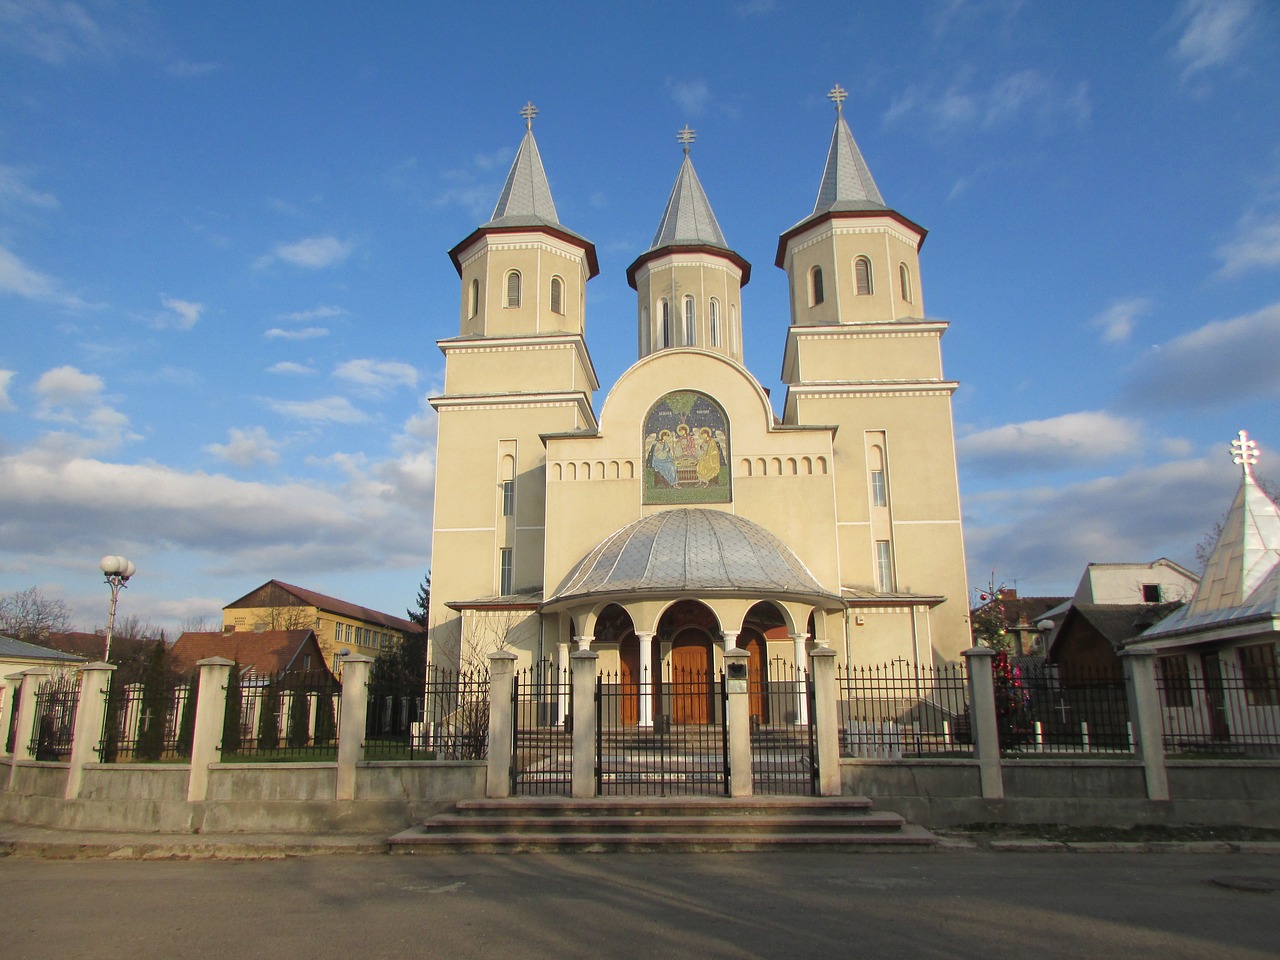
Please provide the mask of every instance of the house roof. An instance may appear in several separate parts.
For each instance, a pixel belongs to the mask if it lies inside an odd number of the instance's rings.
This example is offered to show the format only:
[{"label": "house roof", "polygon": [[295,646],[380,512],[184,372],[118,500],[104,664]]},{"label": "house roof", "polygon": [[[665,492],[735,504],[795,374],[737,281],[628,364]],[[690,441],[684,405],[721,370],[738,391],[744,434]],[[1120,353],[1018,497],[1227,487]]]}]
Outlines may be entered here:
[{"label": "house roof", "polygon": [[[105,651],[105,634],[88,632],[62,632],[50,634],[40,640],[51,649],[78,656],[91,661],[100,661]],[[112,643],[113,660],[135,658],[150,650],[156,641],[152,638],[148,638],[113,636]]]},{"label": "house roof", "polygon": [[1068,632],[1071,618],[1079,618],[1085,621],[1117,648],[1123,645],[1182,606],[1181,601],[1151,604],[1092,604],[1082,603],[1073,605],[1060,631],[1060,636]]},{"label": "house roof", "polygon": [[77,655],[30,643],[6,636],[0,636],[0,658],[7,658],[29,660],[44,660],[71,663],[77,663],[84,662],[86,658]]},{"label": "house roof", "polygon": [[173,663],[183,672],[193,670],[199,661],[212,657],[222,657],[239,663],[243,673],[266,675],[292,669],[307,669],[304,658],[308,653],[313,657],[309,670],[329,669],[313,631],[308,629],[295,630],[211,632],[185,632],[175,642],[169,654]]},{"label": "house roof", "polygon": [[251,599],[264,589],[274,586],[296,597],[305,604],[326,612],[387,627],[409,634],[424,632],[421,626],[409,620],[364,607],[310,590],[273,579],[240,598],[228,604],[223,608],[251,608],[265,605]]}]

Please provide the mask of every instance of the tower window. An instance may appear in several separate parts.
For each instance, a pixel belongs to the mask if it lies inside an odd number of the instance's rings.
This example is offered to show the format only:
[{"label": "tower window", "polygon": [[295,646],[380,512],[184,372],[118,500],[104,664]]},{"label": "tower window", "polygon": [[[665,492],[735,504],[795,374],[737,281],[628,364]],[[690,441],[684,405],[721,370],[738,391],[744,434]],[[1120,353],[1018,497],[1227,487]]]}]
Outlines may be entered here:
[{"label": "tower window", "polygon": [[550,287],[550,305],[552,313],[562,315],[564,314],[563,297],[563,281],[558,277],[552,277]]},{"label": "tower window", "polygon": [[659,343],[660,348],[665,348],[671,345],[670,307],[669,302],[665,298],[660,301],[660,312],[661,316],[660,320]]},{"label": "tower window", "polygon": [[693,345],[696,341],[696,329],[695,300],[693,296],[685,296],[684,301],[685,345]]},{"label": "tower window", "polygon": [[719,303],[717,299],[711,298],[709,305],[709,317],[710,339],[711,346],[718,347],[721,345],[721,337],[719,313]]},{"label": "tower window", "polygon": [[872,501],[874,506],[879,507],[887,507],[887,490],[884,471],[879,469],[871,471],[870,476]]},{"label": "tower window", "polygon": [[508,273],[506,279],[506,305],[510,308],[521,306],[521,274],[517,271],[513,270]]},{"label": "tower window", "polygon": [[508,597],[512,592],[512,573],[513,567],[512,548],[500,548],[499,595]]},{"label": "tower window", "polygon": [[822,271],[820,267],[815,266],[811,272],[811,305],[815,306],[823,303],[825,298],[824,293],[824,284]]},{"label": "tower window", "polygon": [[855,260],[855,271],[856,293],[860,295],[872,295],[873,291],[872,273],[871,264],[868,258],[860,257]]},{"label": "tower window", "polygon": [[473,278],[470,283],[469,294],[468,317],[472,318],[477,315],[479,307],[479,280]]},{"label": "tower window", "polygon": [[880,540],[875,542],[876,554],[876,575],[877,589],[881,592],[888,592],[892,590],[892,570],[891,547],[890,542],[886,540]]},{"label": "tower window", "polygon": [[502,483],[502,516],[509,517],[514,515],[515,495],[515,480],[504,480]]},{"label": "tower window", "polygon": [[899,263],[899,270],[900,284],[902,299],[908,303],[912,302],[912,293],[909,269],[905,263]]}]

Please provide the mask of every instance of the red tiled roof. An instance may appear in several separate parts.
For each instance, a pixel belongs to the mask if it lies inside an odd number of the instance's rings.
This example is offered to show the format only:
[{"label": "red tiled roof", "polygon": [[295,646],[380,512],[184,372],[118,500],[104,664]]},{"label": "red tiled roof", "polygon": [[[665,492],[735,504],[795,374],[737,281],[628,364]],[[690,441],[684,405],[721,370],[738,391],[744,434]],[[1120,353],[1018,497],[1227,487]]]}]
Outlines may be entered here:
[{"label": "red tiled roof", "polygon": [[[105,647],[105,633],[69,632],[50,633],[46,636],[30,639],[51,649],[84,657],[91,661],[101,661]],[[155,639],[113,636],[112,645],[113,659],[130,659],[143,656],[155,644]]]},{"label": "red tiled roof", "polygon": [[222,657],[239,663],[244,672],[252,671],[259,675],[276,673],[288,669],[303,670],[307,653],[311,655],[310,670],[329,669],[312,630],[296,630],[213,632],[184,632],[169,651],[172,662],[184,673],[194,670],[198,661],[212,657]]},{"label": "red tiled roof", "polygon": [[248,600],[252,596],[265,588],[273,585],[293,595],[307,604],[327,612],[379,625],[408,634],[416,634],[424,632],[422,627],[410,620],[391,615],[274,579],[229,604],[224,608],[251,607],[260,605]]}]

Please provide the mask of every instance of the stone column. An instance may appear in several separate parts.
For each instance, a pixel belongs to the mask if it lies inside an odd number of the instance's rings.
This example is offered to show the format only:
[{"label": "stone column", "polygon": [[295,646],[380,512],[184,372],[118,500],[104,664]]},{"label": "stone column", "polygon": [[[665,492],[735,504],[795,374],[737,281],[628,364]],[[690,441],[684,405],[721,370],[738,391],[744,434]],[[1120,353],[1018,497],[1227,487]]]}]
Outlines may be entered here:
[{"label": "stone column", "polygon": [[998,728],[995,705],[992,667],[995,651],[989,648],[975,647],[961,653],[966,658],[970,701],[970,728],[980,769],[982,796],[986,799],[1003,799],[1004,795]]},{"label": "stone column", "polygon": [[590,798],[596,796],[595,760],[597,718],[596,713],[595,694],[598,654],[585,648],[571,653],[571,663],[573,690],[571,793],[574,798]]},{"label": "stone column", "polygon": [[721,633],[724,653],[726,653],[737,648],[737,639],[739,635],[737,632],[732,632],[722,631]]},{"label": "stone column", "polygon": [[341,801],[355,800],[357,764],[363,759],[368,705],[368,682],[373,659],[364,655],[352,654],[343,659],[343,666],[335,799]]},{"label": "stone column", "polygon": [[506,798],[510,793],[513,737],[515,719],[513,708],[513,691],[516,654],[508,649],[489,654],[490,694],[487,761],[485,795],[489,798]]},{"label": "stone column", "polygon": [[839,755],[838,687],[836,673],[836,650],[821,645],[811,652],[811,679],[814,689],[814,715],[813,719],[819,777],[818,790],[820,796],[840,796],[843,792]]},{"label": "stone column", "polygon": [[734,647],[724,651],[727,701],[725,722],[728,728],[729,744],[729,781],[730,795],[734,797],[747,797],[753,794],[752,756],[750,734],[749,651]]},{"label": "stone column", "polygon": [[1126,686],[1135,755],[1143,763],[1148,800],[1167,801],[1170,797],[1163,741],[1163,718],[1156,678],[1154,651],[1141,649],[1124,650],[1120,655],[1125,668]]},{"label": "stone column", "polygon": [[640,700],[638,714],[640,728],[653,728],[653,692],[655,688],[653,673],[653,653],[654,633],[637,633],[640,646],[639,677]]},{"label": "stone column", "polygon": [[593,634],[573,637],[579,651],[589,651],[594,638]]},{"label": "stone column", "polygon": [[807,648],[808,634],[790,634],[793,642],[795,673],[798,693],[795,700],[796,722],[800,725],[807,725],[809,721],[808,714],[808,706],[801,681],[807,672],[808,661]]},{"label": "stone column", "polygon": [[81,682],[76,713],[68,777],[64,797],[69,800],[79,798],[85,764],[97,760],[98,748],[102,737],[106,705],[106,698],[115,666],[104,662],[95,662],[82,665],[79,669]]},{"label": "stone column", "polygon": [[219,656],[198,661],[196,708],[188,788],[188,801],[195,802],[206,800],[210,765],[221,760],[222,738],[225,723],[227,688],[231,670],[235,665],[232,661]]}]

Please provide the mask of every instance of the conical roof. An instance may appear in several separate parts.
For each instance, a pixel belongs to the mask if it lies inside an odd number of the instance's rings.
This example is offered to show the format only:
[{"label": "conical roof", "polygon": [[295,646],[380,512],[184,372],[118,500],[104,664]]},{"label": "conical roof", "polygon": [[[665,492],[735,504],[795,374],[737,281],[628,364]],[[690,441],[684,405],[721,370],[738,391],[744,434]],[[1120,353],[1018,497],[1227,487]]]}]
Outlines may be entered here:
[{"label": "conical roof", "polygon": [[703,188],[695,171],[687,150],[685,155],[650,250],[673,246],[710,246],[729,249]]},{"label": "conical roof", "polygon": [[817,199],[811,216],[837,211],[883,210],[887,208],[864,159],[843,116],[842,110],[838,108],[836,122]]},{"label": "conical roof", "polygon": [[512,165],[491,219],[483,227],[508,226],[560,226],[550,189],[540,155],[530,126],[527,130]]}]

